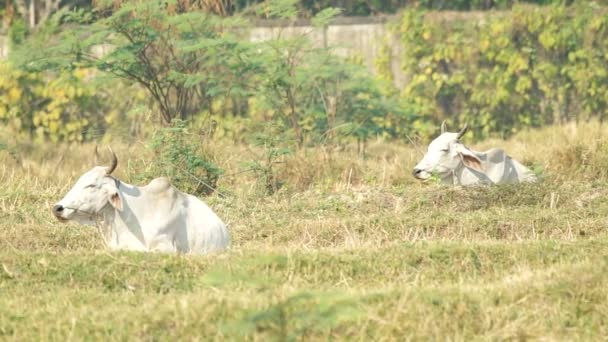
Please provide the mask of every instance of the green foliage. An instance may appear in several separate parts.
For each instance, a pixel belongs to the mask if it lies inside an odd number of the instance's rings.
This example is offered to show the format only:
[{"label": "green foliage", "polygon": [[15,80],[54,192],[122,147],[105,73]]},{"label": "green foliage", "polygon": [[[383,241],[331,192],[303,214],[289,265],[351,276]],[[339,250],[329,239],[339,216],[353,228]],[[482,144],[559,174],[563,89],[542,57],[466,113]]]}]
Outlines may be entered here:
[{"label": "green foliage", "polygon": [[[261,110],[291,129],[300,148],[307,144],[334,142],[341,137],[355,136],[360,142],[365,142],[370,136],[386,134],[392,135],[396,129],[407,118],[396,101],[383,94],[378,83],[362,65],[348,61],[334,55],[330,48],[313,46],[306,33],[286,38],[278,37],[262,44],[264,61],[264,77],[260,81],[260,86],[255,94],[260,101],[256,104]],[[282,17],[290,17],[293,10],[293,1],[276,0],[267,5],[275,15],[281,17],[280,10],[289,14]],[[319,13],[312,21],[321,27],[325,26],[339,11],[328,9]]]},{"label": "green foliage", "polygon": [[347,65],[342,69],[345,76],[343,80],[338,81],[336,96],[336,122],[332,128],[343,135],[356,137],[359,142],[364,143],[371,137],[378,136],[389,138],[399,137],[411,131],[409,124],[413,117],[413,113],[406,112],[395,96],[396,93],[387,93],[383,90],[381,82],[373,78],[362,65]]},{"label": "green foliage", "polygon": [[254,127],[255,132],[252,137],[253,145],[262,148],[262,155],[257,155],[253,153],[256,158],[244,164],[256,175],[258,187],[263,189],[266,194],[273,194],[284,184],[279,178],[280,171],[275,170],[277,166],[283,163],[282,158],[292,152],[288,145],[290,140],[282,130],[282,127],[272,122],[258,125],[260,127]]},{"label": "green foliage", "polygon": [[[394,80],[394,76],[392,72],[391,66],[392,60],[392,53],[390,41],[390,37],[385,37],[379,49],[378,54],[374,62],[375,70],[377,74],[379,79],[387,83],[385,84],[391,85]],[[389,93],[396,90],[389,88],[384,91]]]},{"label": "green foliage", "polygon": [[514,4],[521,3],[527,3],[539,5],[558,4],[569,4],[573,2],[573,0],[522,0],[520,1],[508,0],[440,0],[417,0],[416,4],[419,8],[438,10],[477,10],[500,9],[510,9]]},{"label": "green foliage", "polygon": [[69,72],[63,72],[57,78],[45,80],[45,76],[25,72],[14,69],[7,63],[0,63],[0,121],[10,126],[14,134],[24,133],[30,137],[40,140],[63,141],[82,141],[87,138],[88,132],[101,125],[102,115],[98,112],[104,108],[96,94],[96,89],[86,82],[85,78],[90,75],[90,70],[80,69]]},{"label": "green foliage", "polygon": [[281,19],[296,20],[298,13],[297,4],[297,0],[268,0],[270,1],[265,1],[259,11],[259,14],[264,16],[269,19]]},{"label": "green foliage", "polygon": [[155,156],[154,162],[149,165],[139,176],[139,181],[148,181],[159,176],[168,177],[175,186],[185,192],[197,195],[208,195],[216,191],[217,183],[223,171],[212,162],[203,149],[202,136],[192,133],[188,126],[186,121],[175,119],[170,126],[157,129],[150,139],[149,145]]},{"label": "green foliage", "polygon": [[[54,35],[54,39],[42,41],[34,40],[22,48],[20,65],[31,70],[59,70],[85,66],[98,69],[142,86],[154,101],[165,123],[170,123],[174,118],[187,119],[203,106],[210,107],[213,99],[231,94],[244,92],[246,74],[255,68],[249,62],[247,45],[236,38],[235,31],[243,24],[237,17],[226,19],[197,11],[181,12],[175,2],[169,4],[155,0],[126,2],[105,18],[105,7],[100,7],[93,13],[79,10],[56,16],[58,34]],[[94,50],[104,46],[111,47],[107,53],[101,53]],[[47,55],[42,57],[37,54],[28,54],[33,50],[43,51]]]},{"label": "green foliage", "polygon": [[333,19],[341,13],[341,10],[338,8],[328,7],[318,13],[312,18],[311,22],[314,27],[320,28],[324,28],[328,26]]},{"label": "green foliage", "polygon": [[8,36],[9,40],[11,46],[17,46],[23,42],[26,38],[28,34],[28,28],[26,23],[24,19],[20,18],[13,22],[9,28],[8,32]]},{"label": "green foliage", "polygon": [[362,314],[355,308],[356,300],[345,295],[302,292],[294,294],[285,299],[278,302],[265,309],[248,313],[238,322],[226,326],[226,330],[236,331],[246,337],[256,331],[262,331],[279,341],[293,341],[322,332],[328,332],[342,323],[356,320]]},{"label": "green foliage", "polygon": [[594,116],[603,121],[607,116],[608,80],[608,61],[604,57],[608,52],[608,21],[603,9],[599,11],[593,4],[579,4],[573,7],[556,6],[542,7],[515,6],[512,12],[497,15],[487,14],[483,21],[473,20],[437,21],[418,11],[405,11],[397,29],[401,40],[403,69],[409,80],[402,92],[402,98],[410,102],[418,112],[438,122],[446,118],[461,123],[466,121],[474,125],[477,139],[493,133],[508,136],[523,128],[575,120],[586,120]]},{"label": "green foliage", "polygon": [[[93,120],[95,130],[106,131],[117,123],[128,123],[128,133],[138,132],[135,113],[145,105],[139,96],[122,96],[123,85],[117,80],[123,80],[140,86],[148,95],[165,124],[175,119],[192,119],[201,114],[220,115],[224,120],[231,105],[233,114],[244,117],[249,113],[254,120],[278,122],[295,135],[298,148],[306,144],[337,143],[354,136],[363,146],[370,137],[380,135],[395,136],[409,130],[406,124],[408,117],[401,108],[401,103],[367,72],[363,65],[337,57],[330,48],[313,46],[306,33],[290,37],[281,37],[262,43],[249,43],[237,37],[243,24],[238,17],[221,18],[199,12],[185,12],[173,3],[163,7],[158,1],[151,0],[142,2],[126,2],[111,10],[101,1],[95,11],[76,10],[57,14],[11,54],[12,62],[27,72],[43,72],[51,81],[48,87],[54,88],[66,82],[57,75],[68,75],[76,70],[91,69],[104,71],[95,74],[90,84],[100,90],[91,99],[105,104],[96,107],[72,97],[56,99],[64,106],[70,106],[70,113],[80,113],[77,118],[72,114],[57,114],[56,105],[45,113],[34,115],[28,122],[45,127],[40,133],[56,140],[76,140],[63,134],[56,138],[58,129],[65,127],[71,135],[91,129]],[[298,10],[292,0],[274,0],[261,7],[268,17],[295,20]],[[314,17],[315,30],[323,30],[341,10],[327,8]],[[118,104],[116,98],[123,98],[124,103]]]},{"label": "green foliage", "polygon": [[[415,8],[431,10],[456,10],[460,11],[477,10],[489,10],[494,9],[501,10],[510,9],[514,4],[521,3],[526,3],[539,5],[560,4],[564,4],[568,5],[574,2],[573,0],[370,0],[344,0],[339,2],[328,0],[298,0],[292,2],[300,9],[300,15],[306,17],[312,17],[327,8],[339,5],[345,16],[369,16],[383,14],[395,13],[404,8]],[[263,0],[234,0],[235,7],[242,10],[257,3],[263,3]],[[606,0],[597,0],[594,2],[606,4]]]}]

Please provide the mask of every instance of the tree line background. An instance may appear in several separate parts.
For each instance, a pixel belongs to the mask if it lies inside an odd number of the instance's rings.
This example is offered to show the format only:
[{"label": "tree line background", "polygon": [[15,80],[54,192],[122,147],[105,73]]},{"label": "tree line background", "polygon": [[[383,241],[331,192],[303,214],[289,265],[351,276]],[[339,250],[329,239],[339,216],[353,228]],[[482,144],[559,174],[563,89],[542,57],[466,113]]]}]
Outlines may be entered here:
[{"label": "tree line background", "polygon": [[[384,14],[392,14],[404,8],[412,7],[430,10],[477,10],[508,9],[518,3],[526,3],[540,5],[556,4],[571,5],[575,0],[370,0],[342,0],[338,1],[326,0],[319,1],[315,0],[300,0],[296,3],[301,17],[311,17],[322,10],[329,7],[341,8],[345,16],[366,16]],[[94,7],[96,1],[86,0],[5,0],[0,3],[0,14],[3,19],[3,29],[8,28],[16,20],[24,20],[30,27],[34,27],[43,22],[55,11],[63,7]],[[250,16],[260,16],[256,12],[250,10],[259,5],[264,0],[197,0],[188,2],[188,7],[201,9],[220,15],[232,15],[245,12]],[[605,0],[595,1],[605,4]]]}]

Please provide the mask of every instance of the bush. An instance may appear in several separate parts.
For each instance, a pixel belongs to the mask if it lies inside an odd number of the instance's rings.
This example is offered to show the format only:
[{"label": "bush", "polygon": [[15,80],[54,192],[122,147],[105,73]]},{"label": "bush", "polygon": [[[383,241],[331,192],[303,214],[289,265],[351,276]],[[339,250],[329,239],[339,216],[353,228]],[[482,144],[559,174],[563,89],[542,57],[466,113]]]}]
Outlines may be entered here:
[{"label": "bush", "polygon": [[88,137],[88,133],[103,124],[104,106],[92,85],[84,81],[90,71],[80,69],[62,73],[55,77],[51,78],[44,75],[29,73],[12,68],[8,63],[0,62],[0,122],[9,125],[14,134],[24,134],[30,138],[36,138],[40,140],[79,142],[84,140]]},{"label": "bush", "polygon": [[[404,12],[396,29],[402,45],[402,68],[409,80],[400,96],[419,112],[437,123],[444,119],[450,119],[459,125],[466,121],[478,128],[473,131],[478,139],[494,134],[506,137],[524,128],[575,120],[587,120],[593,117],[603,120],[607,117],[608,81],[608,60],[604,58],[608,53],[608,17],[605,9],[591,3],[582,3],[571,7],[560,5],[537,7],[517,5],[509,12],[485,15],[482,20],[439,20],[414,9]],[[386,69],[386,61],[377,64]]]},{"label": "bush", "polygon": [[[247,84],[245,75],[256,68],[249,63],[249,53],[253,53],[248,44],[236,36],[244,23],[237,17],[223,18],[195,10],[187,11],[177,3],[154,0],[113,3],[100,0],[92,11],[82,10],[64,11],[55,15],[45,29],[33,36],[12,53],[14,62],[24,69],[34,71],[44,70],[61,71],[81,67],[96,69],[125,81],[138,84],[147,92],[163,122],[168,125],[174,118],[185,120],[197,113],[196,107],[210,109],[212,101],[226,96],[243,93]],[[106,51],[100,54],[99,47],[105,47]]]},{"label": "bush", "polygon": [[175,119],[171,125],[156,130],[150,139],[149,145],[155,156],[154,161],[139,175],[140,181],[149,181],[159,176],[164,176],[170,178],[173,184],[182,191],[196,195],[207,196],[215,191],[220,177],[223,171],[212,162],[203,149],[203,136],[195,134],[189,129],[186,121]]},{"label": "bush", "polygon": [[[323,143],[335,143],[344,137],[354,137],[363,145],[371,136],[392,135],[408,121],[408,117],[391,94],[383,93],[379,82],[370,75],[363,65],[335,56],[331,48],[314,46],[308,38],[308,32],[286,38],[280,36],[261,44],[263,73],[257,90],[254,94],[259,110],[292,131],[295,137],[298,147]],[[268,2],[268,12],[281,19],[295,20],[297,11],[294,0],[275,0]],[[326,26],[339,11],[328,7],[316,15],[312,20],[313,24],[320,28]]]},{"label": "bush", "polygon": [[254,158],[244,164],[255,174],[258,188],[267,194],[273,194],[279,190],[283,183],[280,179],[279,172],[276,167],[283,163],[283,157],[291,153],[290,144],[292,140],[283,132],[280,126],[271,122],[254,126],[255,131],[252,135],[252,144],[262,149],[262,154],[257,154],[252,151],[252,155]]}]

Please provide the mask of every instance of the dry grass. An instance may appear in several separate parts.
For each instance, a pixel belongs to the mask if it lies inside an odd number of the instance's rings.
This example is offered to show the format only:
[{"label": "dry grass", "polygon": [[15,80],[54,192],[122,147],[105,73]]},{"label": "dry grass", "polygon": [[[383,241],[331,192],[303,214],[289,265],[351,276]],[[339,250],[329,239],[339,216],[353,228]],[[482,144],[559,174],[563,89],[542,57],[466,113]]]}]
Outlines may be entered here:
[{"label": "dry grass", "polygon": [[[260,196],[253,174],[243,171],[243,161],[250,158],[250,149],[223,140],[213,145],[214,156],[229,175],[220,181],[220,193],[205,200],[229,223],[234,240],[229,252],[207,257],[174,256],[104,251],[93,230],[73,224],[63,225],[52,219],[49,209],[90,165],[91,146],[31,147],[19,146],[14,156],[0,151],[0,301],[0,339],[27,340],[105,339],[110,340],[141,339],[255,340],[284,339],[396,340],[413,339],[450,340],[497,339],[593,340],[606,336],[608,323],[606,276],[608,269],[607,128],[594,125],[557,127],[523,133],[508,141],[487,141],[471,147],[481,149],[499,145],[524,163],[542,165],[544,180],[541,184],[463,189],[416,182],[409,173],[419,157],[414,150],[400,143],[374,142],[363,159],[357,156],[355,147],[330,154],[321,149],[306,150],[288,158],[278,171],[285,185],[275,196]],[[114,145],[120,159],[118,177],[130,181],[154,158],[141,145],[125,146]]]}]

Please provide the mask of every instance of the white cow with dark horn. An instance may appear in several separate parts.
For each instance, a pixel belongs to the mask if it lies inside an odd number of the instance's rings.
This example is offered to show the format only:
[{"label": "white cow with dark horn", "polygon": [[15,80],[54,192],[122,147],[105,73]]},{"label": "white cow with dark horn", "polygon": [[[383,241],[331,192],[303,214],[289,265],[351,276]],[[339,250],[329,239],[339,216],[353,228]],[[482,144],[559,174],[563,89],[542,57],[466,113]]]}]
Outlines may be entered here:
[{"label": "white cow with dark horn", "polygon": [[441,135],[431,142],[424,157],[415,167],[412,173],[417,178],[423,180],[429,179],[435,173],[443,183],[458,185],[489,184],[501,184],[527,182],[535,182],[537,178],[533,172],[509,156],[501,149],[493,149],[483,152],[477,152],[469,149],[459,140],[466,132],[468,128],[467,123],[458,133],[447,132],[445,120],[441,126]]},{"label": "white cow with dark horn", "polygon": [[116,155],[111,150],[113,163],[108,167],[96,166],[81,176],[69,192],[52,209],[53,215],[63,222],[71,220],[88,225],[97,225],[102,232],[107,245],[112,249],[177,253],[192,253],[201,254],[224,249],[229,245],[229,233],[224,223],[208,206],[196,197],[182,192],[173,187],[167,178],[158,178],[151,181],[148,185],[140,187],[124,183],[111,175],[118,163]]}]

